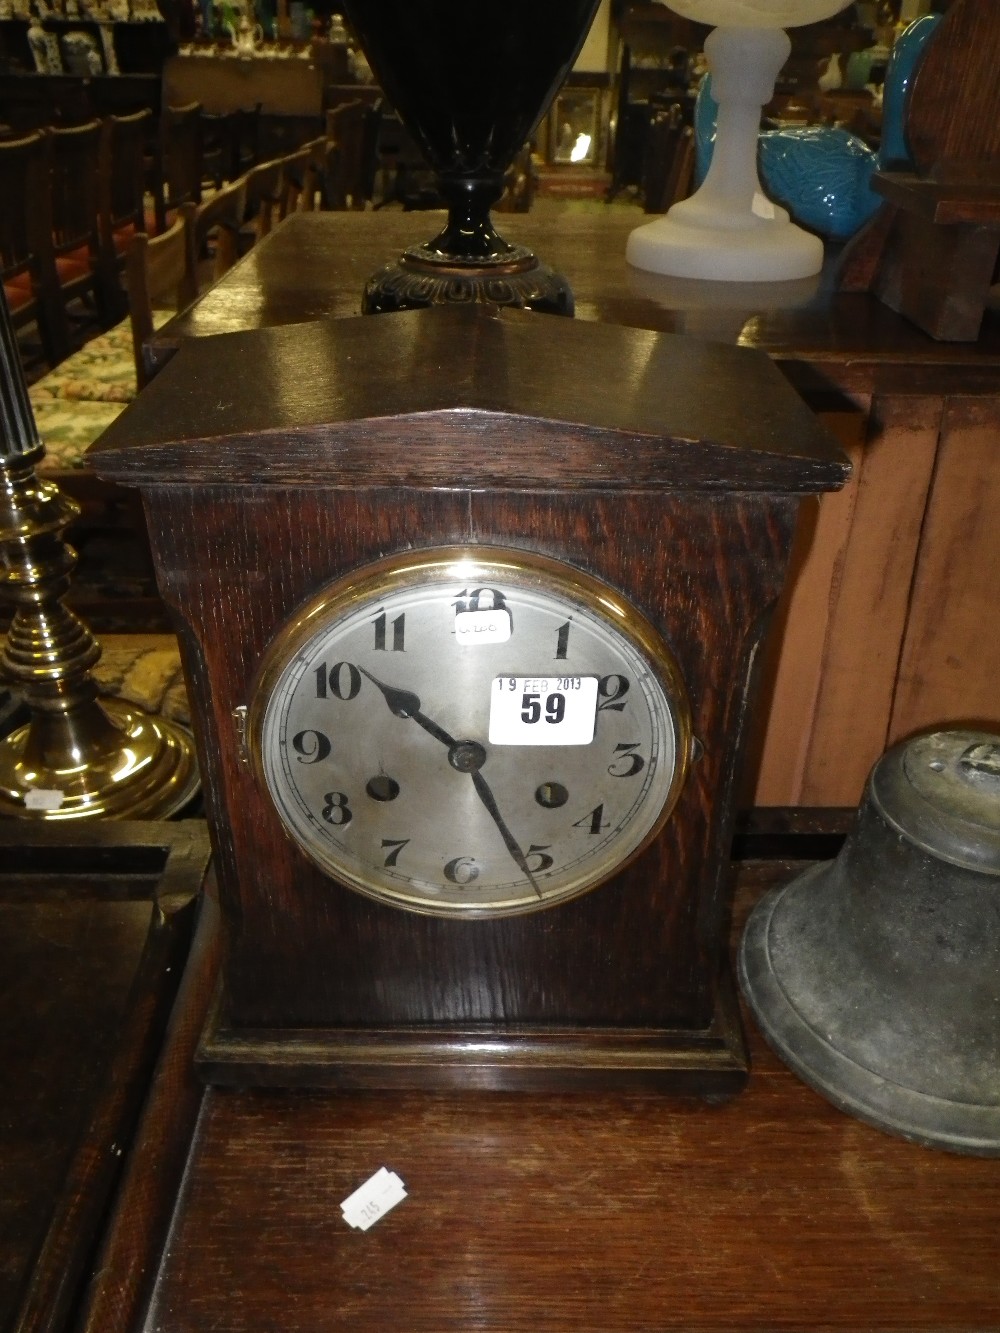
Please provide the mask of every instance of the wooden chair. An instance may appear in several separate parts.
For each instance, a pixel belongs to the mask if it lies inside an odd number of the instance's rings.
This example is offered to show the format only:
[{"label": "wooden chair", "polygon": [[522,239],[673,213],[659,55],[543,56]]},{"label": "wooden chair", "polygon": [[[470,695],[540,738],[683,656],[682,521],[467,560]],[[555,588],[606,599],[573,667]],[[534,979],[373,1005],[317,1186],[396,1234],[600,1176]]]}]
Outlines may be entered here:
[{"label": "wooden chair", "polygon": [[196,206],[193,223],[194,249],[197,262],[202,262],[208,255],[212,256],[212,281],[218,280],[240,257],[239,237],[246,213],[246,178],[241,178]]},{"label": "wooden chair", "polygon": [[197,268],[194,246],[194,221],[197,211],[197,205],[188,203],[180,206],[177,219],[165,233],[152,237],[142,232],[133,237],[126,255],[126,277],[137,385],[141,391],[149,379],[142,348],[154,330],[154,309],[180,310],[190,304],[198,294]]},{"label": "wooden chair", "polygon": [[[79,126],[50,128],[46,133],[49,152],[49,173],[53,245],[61,295],[71,318],[90,319],[95,316],[101,327],[108,327],[114,320],[114,312],[107,309],[100,280],[100,241],[98,229],[98,187],[102,129],[100,121],[95,120]],[[84,302],[84,312],[69,311],[70,303]]]},{"label": "wooden chair", "polygon": [[179,107],[165,106],[161,112],[158,160],[154,165],[152,186],[157,232],[165,231],[174,212],[184,203],[200,203],[202,198],[203,163],[201,105],[195,102]]},{"label": "wooden chair", "polygon": [[53,367],[69,353],[71,344],[68,322],[61,296],[52,243],[48,145],[42,134],[34,133],[22,138],[0,140],[0,272],[15,329],[36,324],[44,358]]},{"label": "wooden chair", "polygon": [[99,168],[98,214],[102,277],[106,306],[116,319],[126,314],[127,300],[120,280],[131,238],[141,232],[149,234],[154,219],[145,217],[145,196],[147,147],[152,137],[153,113],[147,109],[131,115],[107,117],[103,122]]},{"label": "wooden chair", "polygon": [[282,197],[279,212],[281,218],[295,211],[313,211],[315,206],[315,198],[317,187],[317,168],[311,143],[282,159],[283,171]]},{"label": "wooden chair", "polygon": [[258,102],[253,108],[241,108],[237,113],[237,137],[239,174],[244,174],[260,162],[260,124],[262,104]]},{"label": "wooden chair", "polygon": [[326,113],[326,136],[337,146],[338,152],[333,162],[336,174],[326,182],[327,207],[336,210],[363,210],[373,197],[376,171],[376,154],[381,104],[371,105],[361,100],[340,104]]},{"label": "wooden chair", "polygon": [[244,227],[241,233],[241,248],[246,249],[270,232],[275,221],[281,220],[285,206],[284,181],[284,159],[278,158],[261,164],[251,170],[243,179],[245,183],[245,200]]},{"label": "wooden chair", "polygon": [[224,183],[236,180],[241,174],[239,143],[239,111],[212,113],[201,110],[200,117],[203,181],[211,184],[215,190],[220,190]]}]

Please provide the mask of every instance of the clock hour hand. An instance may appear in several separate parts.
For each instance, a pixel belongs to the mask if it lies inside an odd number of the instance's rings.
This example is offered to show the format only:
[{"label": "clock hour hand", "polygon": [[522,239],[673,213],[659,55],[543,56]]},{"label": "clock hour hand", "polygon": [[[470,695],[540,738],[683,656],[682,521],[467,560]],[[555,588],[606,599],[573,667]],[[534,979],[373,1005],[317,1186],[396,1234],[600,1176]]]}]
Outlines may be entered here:
[{"label": "clock hour hand", "polygon": [[449,747],[449,761],[456,770],[470,773],[477,794],[496,825],[511,856],[528,881],[539,898],[543,896],[527,864],[525,856],[516,840],[508,829],[489,786],[479,770],[486,757],[486,751],[479,743],[471,741],[458,742],[421,711],[421,701],[414,692],[387,685],[379,680],[363,666],[357,667],[380,691],[394,716],[415,720],[425,731]]},{"label": "clock hour hand", "polygon": [[358,668],[381,692],[392,713],[398,717],[412,719],[432,736],[450,748],[454,747],[458,744],[453,737],[424,714],[421,710],[421,701],[414,692],[387,685],[379,680],[364,667],[359,664]]},{"label": "clock hour hand", "polygon": [[480,771],[476,769],[471,772],[474,787],[480,799],[496,825],[512,858],[529,882],[540,900],[543,896],[529,868],[525,857],[519,845],[507,827],[499,810],[492,792]]}]

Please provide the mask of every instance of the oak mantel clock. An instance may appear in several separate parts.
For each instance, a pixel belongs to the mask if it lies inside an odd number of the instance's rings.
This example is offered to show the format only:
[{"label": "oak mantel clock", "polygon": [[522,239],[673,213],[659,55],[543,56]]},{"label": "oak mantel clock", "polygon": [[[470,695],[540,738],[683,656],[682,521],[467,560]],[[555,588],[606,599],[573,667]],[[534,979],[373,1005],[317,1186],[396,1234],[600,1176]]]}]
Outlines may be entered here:
[{"label": "oak mantel clock", "polygon": [[90,460],[100,475],[141,488],[162,595],[177,613],[207,795],[227,944],[216,1011],[201,1043],[200,1066],[212,1080],[290,1085],[662,1089],[724,1095],[743,1085],[747,1062],[725,958],[728,853],[735,779],[760,638],[782,583],[800,497],[842,485],[847,465],[809,412],[762,354],[630,330],[476,307],[293,326],[190,342],[103,438]]}]

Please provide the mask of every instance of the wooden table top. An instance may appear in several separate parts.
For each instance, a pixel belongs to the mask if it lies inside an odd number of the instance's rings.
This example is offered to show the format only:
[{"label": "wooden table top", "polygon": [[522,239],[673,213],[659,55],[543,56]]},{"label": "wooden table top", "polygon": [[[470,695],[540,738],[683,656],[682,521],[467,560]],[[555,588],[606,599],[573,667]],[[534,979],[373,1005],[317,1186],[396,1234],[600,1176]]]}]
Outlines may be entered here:
[{"label": "wooden table top", "polygon": [[[761,349],[773,356],[796,386],[808,392],[995,393],[1000,382],[1000,315],[989,312],[982,337],[974,344],[938,343],[868,294],[831,294],[833,261],[818,278],[767,284],[715,283],[650,275],[625,264],[627,234],[646,218],[630,209],[610,207],[600,213],[546,211],[498,216],[499,229],[510,239],[527,245],[570,279],[576,297],[576,318],[699,337]],[[147,348],[154,363],[163,364],[184,338],[334,317],[359,316],[362,288],[369,275],[408,245],[431,237],[440,214],[386,210],[375,212],[296,213],[288,217],[200,299],[154,334]]]},{"label": "wooden table top", "polygon": [[[1000,1215],[1000,1163],[929,1150],[883,1134],[834,1109],[785,1070],[751,1028],[754,1068],[747,1091],[720,1107],[659,1097],[296,1093],[194,1089],[188,1056],[198,1033],[197,1005],[181,1022],[126,1180],[117,1225],[103,1255],[85,1333],[271,1333],[383,1332],[395,1328],[417,1333],[663,1333],[667,1330],[995,1330],[1000,1324],[996,1238]],[[341,1219],[340,1202],[382,1165],[402,1176],[409,1197],[366,1233],[351,1230]],[[789,864],[750,862],[740,874],[742,911],[771,883],[796,872]],[[205,970],[197,1003],[208,1003],[212,975]]]},{"label": "wooden table top", "polygon": [[160,1045],[190,939],[194,904],[209,858],[207,830],[201,821],[42,824],[0,820],[0,1233],[0,1328],[15,1333],[61,1333],[73,1317],[123,1160]]}]

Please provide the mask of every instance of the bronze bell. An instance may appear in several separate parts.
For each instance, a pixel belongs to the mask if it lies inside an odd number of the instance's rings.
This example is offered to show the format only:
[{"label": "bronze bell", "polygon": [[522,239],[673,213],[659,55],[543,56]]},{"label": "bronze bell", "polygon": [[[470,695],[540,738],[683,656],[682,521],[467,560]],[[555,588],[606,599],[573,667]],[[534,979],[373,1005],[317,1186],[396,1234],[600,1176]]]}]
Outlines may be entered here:
[{"label": "bronze bell", "polygon": [[866,1122],[918,1142],[968,1154],[1000,1157],[1000,737],[963,730],[922,735],[885,753],[871,773],[855,827],[835,861],[815,866],[765,897],[752,912],[740,947],[740,985],[766,1038],[788,1067],[835,1105]]}]

